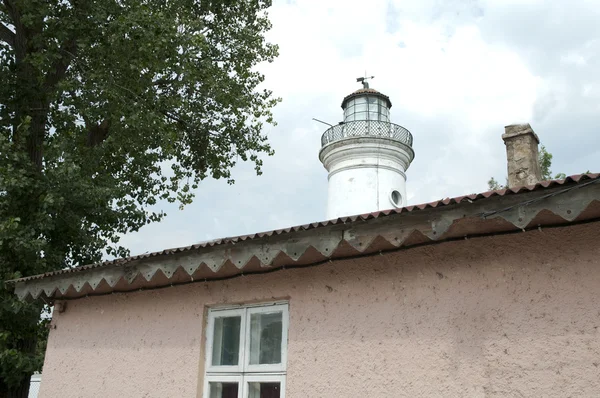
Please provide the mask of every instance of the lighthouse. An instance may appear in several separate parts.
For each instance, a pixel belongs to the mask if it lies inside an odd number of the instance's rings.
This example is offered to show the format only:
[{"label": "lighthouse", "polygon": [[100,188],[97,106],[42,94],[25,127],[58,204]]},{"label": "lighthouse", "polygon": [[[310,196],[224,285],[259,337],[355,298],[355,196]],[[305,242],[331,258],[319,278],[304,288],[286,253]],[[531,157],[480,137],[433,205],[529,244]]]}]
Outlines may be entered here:
[{"label": "lighthouse", "polygon": [[362,83],[363,87],[347,96],[342,100],[343,121],[327,129],[322,136],[319,158],[328,172],[328,192],[327,219],[333,219],[346,216],[362,214],[406,206],[406,172],[414,158],[412,135],[407,129],[390,121],[390,110],[392,105],[389,97],[374,89],[370,88],[366,78],[358,78],[357,81]]}]

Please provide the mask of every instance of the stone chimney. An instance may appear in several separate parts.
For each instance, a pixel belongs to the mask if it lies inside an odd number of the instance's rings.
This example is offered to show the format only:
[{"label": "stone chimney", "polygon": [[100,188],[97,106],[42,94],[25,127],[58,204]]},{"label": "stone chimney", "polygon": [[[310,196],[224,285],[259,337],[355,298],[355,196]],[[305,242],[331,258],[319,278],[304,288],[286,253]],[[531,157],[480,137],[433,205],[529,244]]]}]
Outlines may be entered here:
[{"label": "stone chimney", "polygon": [[505,127],[505,132],[502,136],[506,146],[507,156],[508,184],[508,188],[537,184],[541,179],[541,172],[538,158],[539,154],[538,150],[539,138],[528,123],[511,125]]}]

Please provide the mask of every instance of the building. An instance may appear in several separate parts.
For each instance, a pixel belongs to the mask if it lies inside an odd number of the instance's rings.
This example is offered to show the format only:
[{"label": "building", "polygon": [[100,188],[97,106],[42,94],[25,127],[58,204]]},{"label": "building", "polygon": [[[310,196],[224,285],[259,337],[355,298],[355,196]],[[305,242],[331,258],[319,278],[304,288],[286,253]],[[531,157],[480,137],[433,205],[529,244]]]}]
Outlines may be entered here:
[{"label": "building", "polygon": [[[406,136],[395,136],[394,130],[363,130],[355,135],[325,133],[321,158],[327,164],[328,144],[340,148],[347,142],[353,163],[376,156],[371,149],[357,156],[357,140],[384,139],[388,174],[378,181],[388,184],[374,203],[372,192],[363,192],[369,200],[357,201],[373,211],[275,231],[225,239],[15,280],[15,293],[24,300],[43,298],[55,305],[39,397],[203,397],[207,398],[346,397],[415,397],[598,396],[600,381],[600,174],[577,175],[562,180],[540,182],[537,164],[537,137],[529,125],[508,126],[503,136],[507,149],[510,189],[470,195],[414,206],[404,206],[404,173],[410,162],[397,161],[411,152]],[[332,182],[347,196],[356,187],[345,169],[337,173],[349,177]],[[330,201],[329,214],[360,209],[340,207]],[[394,190],[398,191],[400,207],[393,206]],[[374,94],[369,88],[352,98]],[[361,173],[373,173],[369,161]],[[378,126],[390,121],[374,120]]]}]

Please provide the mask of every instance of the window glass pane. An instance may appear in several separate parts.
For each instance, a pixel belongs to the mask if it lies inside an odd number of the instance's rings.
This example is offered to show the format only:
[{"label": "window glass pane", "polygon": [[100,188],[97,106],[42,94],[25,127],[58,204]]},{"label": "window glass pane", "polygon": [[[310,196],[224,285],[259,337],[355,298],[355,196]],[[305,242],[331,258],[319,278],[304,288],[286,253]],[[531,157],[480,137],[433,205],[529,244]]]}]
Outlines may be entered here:
[{"label": "window glass pane", "polygon": [[356,112],[360,112],[367,111],[367,104],[365,103],[361,103],[363,104],[358,104],[355,106],[355,110]]},{"label": "window glass pane", "polygon": [[347,100],[346,106],[347,108],[353,106],[354,106],[355,103],[354,100],[349,100],[348,102]]},{"label": "window glass pane", "polygon": [[262,383],[254,382],[249,384],[249,394],[248,398],[281,398],[280,389],[280,383],[276,382]]},{"label": "window glass pane", "polygon": [[378,112],[369,112],[369,120],[373,120],[374,121],[379,120],[379,116]]},{"label": "window glass pane", "polygon": [[347,116],[346,115],[345,120],[346,122],[350,121],[354,121],[354,114],[351,114]]},{"label": "window glass pane", "polygon": [[365,104],[366,102],[366,98],[364,97],[357,97],[359,98],[355,98],[354,101],[356,105],[361,104]]},{"label": "window glass pane", "polygon": [[214,325],[212,363],[213,366],[238,365],[240,336],[241,316],[233,316],[231,317],[221,317],[215,318]]},{"label": "window glass pane", "polygon": [[209,397],[212,398],[238,398],[238,383],[233,382],[209,382],[209,392],[210,390]]},{"label": "window glass pane", "polygon": [[250,354],[249,362],[251,365],[262,364],[277,364],[281,362],[282,326],[282,312],[274,313],[255,313],[251,315],[250,326]]}]

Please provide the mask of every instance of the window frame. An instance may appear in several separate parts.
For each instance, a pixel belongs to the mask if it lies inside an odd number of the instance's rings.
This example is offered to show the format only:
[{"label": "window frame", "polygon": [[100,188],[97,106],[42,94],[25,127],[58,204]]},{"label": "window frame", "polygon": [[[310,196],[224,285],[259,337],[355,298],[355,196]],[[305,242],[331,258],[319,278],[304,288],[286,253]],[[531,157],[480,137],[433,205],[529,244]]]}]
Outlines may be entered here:
[{"label": "window frame", "polygon": [[[248,350],[243,352],[249,354],[244,356],[244,366],[243,373],[249,373],[272,372],[285,372],[287,368],[287,347],[288,321],[289,317],[288,312],[287,305],[276,305],[272,306],[246,308],[246,325],[247,331],[244,335],[245,344],[244,345]],[[282,329],[281,352],[281,360],[280,364],[250,365],[250,340],[251,314],[274,313],[276,312],[282,312]]]},{"label": "window frame", "polygon": [[[230,382],[234,381],[238,383],[238,398],[249,398],[249,382],[280,382],[280,397],[285,398],[285,383],[287,367],[287,357],[289,322],[289,305],[287,301],[277,301],[262,303],[208,308],[206,327],[204,384],[203,398],[210,398],[210,382]],[[282,312],[281,360],[280,364],[250,365],[250,338],[251,314],[271,313]],[[212,365],[214,345],[214,333],[215,319],[221,317],[230,317],[239,315],[241,319],[239,342],[238,365]]]},{"label": "window frame", "polygon": [[[206,354],[207,359],[206,366],[206,373],[242,373],[244,347],[243,346],[244,339],[240,339],[238,357],[238,365],[212,365],[212,360],[214,345],[214,330],[215,318],[233,316],[241,316],[240,325],[240,336],[243,334],[245,326],[245,312],[241,309],[220,309],[212,311],[212,316],[208,316],[207,337],[207,341],[211,344],[206,346],[207,351]],[[214,314],[218,314],[220,316],[214,316]]]}]

